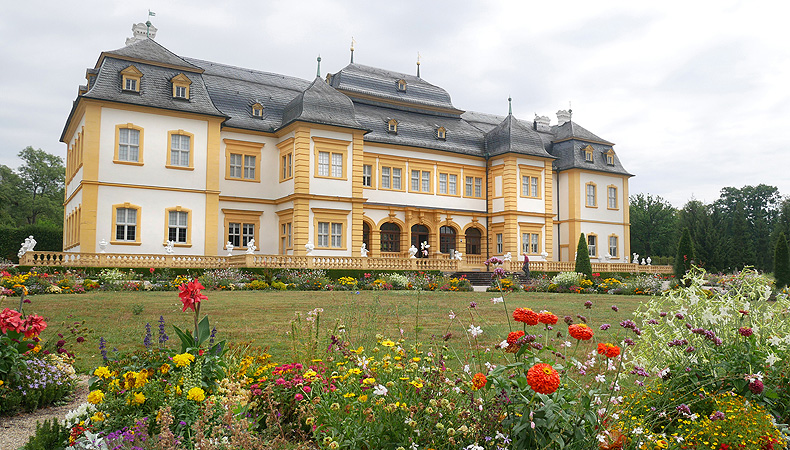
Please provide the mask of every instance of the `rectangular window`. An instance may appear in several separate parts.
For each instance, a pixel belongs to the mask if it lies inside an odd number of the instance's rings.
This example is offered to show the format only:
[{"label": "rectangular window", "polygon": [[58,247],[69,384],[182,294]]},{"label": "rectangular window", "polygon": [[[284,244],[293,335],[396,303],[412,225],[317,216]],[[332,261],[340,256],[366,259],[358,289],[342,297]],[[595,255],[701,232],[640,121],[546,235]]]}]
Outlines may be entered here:
[{"label": "rectangular window", "polygon": [[585,151],[585,161],[588,162],[593,162],[593,155],[592,151]]},{"label": "rectangular window", "polygon": [[329,222],[318,222],[317,239],[316,247],[329,247]]},{"label": "rectangular window", "polygon": [[126,78],[125,90],[132,91],[137,91],[137,80],[135,79],[130,78]]},{"label": "rectangular window", "polygon": [[186,87],[184,86],[175,86],[175,97],[180,98],[186,98]]},{"label": "rectangular window", "polygon": [[482,178],[475,178],[475,192],[474,196],[477,197],[482,197]]},{"label": "rectangular window", "polygon": [[614,165],[614,161],[613,156],[614,155],[608,154],[607,153],[606,158],[607,165]]},{"label": "rectangular window", "polygon": [[588,252],[590,257],[595,257],[597,254],[596,244],[597,240],[597,236],[593,235],[588,235],[587,238],[588,248]]},{"label": "rectangular window", "polygon": [[342,178],[343,174],[343,155],[339,153],[333,153],[331,159],[332,163],[331,167],[332,177],[337,178]]},{"label": "rectangular window", "polygon": [[596,186],[593,184],[587,184],[586,187],[587,194],[586,197],[586,206],[593,207],[597,206],[596,201]]},{"label": "rectangular window", "polygon": [[362,185],[365,187],[371,187],[372,185],[372,166],[370,165],[363,165],[362,181]]},{"label": "rectangular window", "polygon": [[420,189],[420,171],[418,170],[412,170],[411,173],[411,185],[412,183],[411,190],[414,191],[419,191]]},{"label": "rectangular window", "polygon": [[465,194],[468,198],[473,196],[474,182],[474,178],[472,177],[465,177]]},{"label": "rectangular window", "polygon": [[448,185],[448,190],[449,194],[453,195],[457,195],[458,194],[457,189],[457,175],[451,174],[450,176],[449,174]]},{"label": "rectangular window", "polygon": [[499,254],[503,253],[503,235],[502,233],[498,233],[497,235],[496,233],[496,252]]},{"label": "rectangular window", "polygon": [[285,254],[287,249],[292,248],[292,224],[290,221],[285,223],[281,223],[281,229],[280,238],[281,242],[280,244],[281,254]]},{"label": "rectangular window", "polygon": [[244,169],[243,179],[255,179],[255,174],[256,156],[246,155],[244,157],[244,164],[243,171]]},{"label": "rectangular window", "polygon": [[188,225],[187,221],[188,217],[187,212],[179,211],[169,211],[168,234],[168,239],[177,243],[187,243],[187,231]]},{"label": "rectangular window", "polygon": [[539,179],[536,177],[531,177],[531,196],[534,197],[539,197],[538,189],[538,185]]},{"label": "rectangular window", "polygon": [[422,191],[425,192],[430,192],[430,172],[426,171],[422,171]]},{"label": "rectangular window", "polygon": [[245,248],[250,240],[254,239],[254,224],[246,224],[246,223],[242,225],[242,246]]},{"label": "rectangular window", "polygon": [[447,174],[443,173],[439,173],[439,193],[442,194],[447,194]]},{"label": "rectangular window", "polygon": [[293,153],[288,153],[281,156],[281,180],[286,180],[292,178],[293,174]]},{"label": "rectangular window", "polygon": [[391,183],[390,176],[391,168],[389,167],[382,167],[381,170],[381,188],[384,189],[391,189]]},{"label": "rectangular window", "polygon": [[522,178],[522,184],[521,189],[522,191],[521,196],[528,197],[539,198],[539,189],[538,191],[539,183],[539,178],[523,175]]},{"label": "rectangular window", "polygon": [[189,167],[190,149],[190,136],[175,134],[171,134],[171,165],[178,166]]},{"label": "rectangular window", "polygon": [[228,241],[235,247],[239,247],[241,243],[241,223],[228,223]]},{"label": "rectangular window", "polygon": [[116,211],[116,241],[136,241],[136,232],[137,210],[128,208],[118,208]]},{"label": "rectangular window", "polygon": [[617,258],[618,250],[618,240],[617,236],[610,236],[609,239],[609,253],[611,257],[616,258]]},{"label": "rectangular window", "polygon": [[401,169],[399,168],[393,168],[392,171],[392,188],[398,190],[402,189],[401,186]]},{"label": "rectangular window", "polygon": [[318,157],[318,176],[329,176],[329,164],[330,152],[319,152]]},{"label": "rectangular window", "polygon": [[618,205],[617,198],[617,188],[613,186],[609,186],[607,190],[608,192],[608,208],[613,209],[617,209]]},{"label": "rectangular window", "polygon": [[342,247],[342,229],[343,227],[341,223],[331,223],[331,246],[337,248]]},{"label": "rectangular window", "polygon": [[238,154],[230,154],[229,171],[229,177],[236,178],[242,178],[242,155]]},{"label": "rectangular window", "polygon": [[539,233],[522,233],[522,252],[532,254],[538,254],[540,249],[539,244]]},{"label": "rectangular window", "polygon": [[119,128],[119,140],[118,159],[122,161],[131,161],[135,162],[139,161],[139,138],[140,134],[139,130],[128,128]]}]

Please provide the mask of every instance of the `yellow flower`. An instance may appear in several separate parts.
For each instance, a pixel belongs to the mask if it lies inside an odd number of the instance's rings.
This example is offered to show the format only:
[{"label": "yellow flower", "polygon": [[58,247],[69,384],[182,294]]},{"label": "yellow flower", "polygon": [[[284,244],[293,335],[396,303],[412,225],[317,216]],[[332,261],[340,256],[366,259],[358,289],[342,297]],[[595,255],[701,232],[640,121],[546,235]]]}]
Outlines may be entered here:
[{"label": "yellow flower", "polygon": [[392,347],[396,344],[394,342],[388,339],[383,341],[382,340],[381,345],[382,345],[386,347]]},{"label": "yellow flower", "polygon": [[310,382],[317,378],[318,376],[317,372],[316,372],[312,370],[309,370],[304,373],[303,377],[306,381]]},{"label": "yellow flower", "polygon": [[2,380],[0,380],[0,387],[2,387],[4,383],[4,381]]},{"label": "yellow flower", "polygon": [[133,393],[127,400],[127,404],[134,405],[141,405],[145,402],[146,398],[144,394],[142,393]]},{"label": "yellow flower", "polygon": [[345,396],[343,397],[348,398],[356,396],[356,394],[354,393],[353,393],[350,392],[343,395]]},{"label": "yellow flower", "polygon": [[190,353],[184,353],[173,356],[173,360],[177,367],[182,367],[189,366],[195,359],[194,355]]},{"label": "yellow flower", "polygon": [[96,368],[94,372],[94,375],[100,378],[105,379],[110,377],[111,373],[108,368],[104,366],[99,366],[101,367]]},{"label": "yellow flower", "polygon": [[202,402],[205,398],[205,393],[202,388],[196,387],[194,387],[189,390],[187,395],[187,399],[196,401],[197,402]]},{"label": "yellow flower", "polygon": [[371,385],[375,384],[376,381],[375,378],[370,377],[363,379],[363,383],[367,385]]},{"label": "yellow flower", "polygon": [[171,366],[167,363],[164,363],[160,368],[159,370],[161,374],[167,374],[169,371]]},{"label": "yellow flower", "polygon": [[363,403],[367,401],[368,400],[368,396],[366,395],[362,395],[358,397],[358,401]]},{"label": "yellow flower", "polygon": [[100,412],[96,412],[92,417],[91,415],[91,422],[100,422],[105,420],[106,419],[106,415],[103,412],[99,411]]},{"label": "yellow flower", "polygon": [[416,388],[418,388],[418,389],[423,387],[423,384],[420,382],[416,380],[414,380],[409,383],[412,385]]},{"label": "yellow flower", "polygon": [[109,387],[112,390],[116,390],[120,389],[120,384],[118,379],[115,379],[110,382]]},{"label": "yellow flower", "polygon": [[362,370],[358,368],[353,368],[349,370],[350,375],[351,374],[358,375],[362,373]]},{"label": "yellow flower", "polygon": [[100,390],[94,390],[89,393],[87,399],[88,402],[95,405],[98,404],[102,402],[104,398],[104,393]]}]

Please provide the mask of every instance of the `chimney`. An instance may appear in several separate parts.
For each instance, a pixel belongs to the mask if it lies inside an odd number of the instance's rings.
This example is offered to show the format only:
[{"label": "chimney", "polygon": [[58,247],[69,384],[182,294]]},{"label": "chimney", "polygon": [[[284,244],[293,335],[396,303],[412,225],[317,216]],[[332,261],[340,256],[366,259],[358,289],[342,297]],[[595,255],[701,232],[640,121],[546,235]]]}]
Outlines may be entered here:
[{"label": "chimney", "polygon": [[550,120],[548,116],[540,116],[536,115],[534,121],[534,128],[536,131],[549,132],[550,130]]},{"label": "chimney", "polygon": [[569,122],[571,118],[569,111],[565,110],[559,110],[558,112],[557,110],[558,125],[560,126],[567,122]]},{"label": "chimney", "polygon": [[156,27],[150,24],[150,28],[144,23],[137,23],[132,26],[133,35],[131,38],[127,38],[125,42],[127,46],[133,43],[144,40],[148,38],[154,39],[157,31]]}]

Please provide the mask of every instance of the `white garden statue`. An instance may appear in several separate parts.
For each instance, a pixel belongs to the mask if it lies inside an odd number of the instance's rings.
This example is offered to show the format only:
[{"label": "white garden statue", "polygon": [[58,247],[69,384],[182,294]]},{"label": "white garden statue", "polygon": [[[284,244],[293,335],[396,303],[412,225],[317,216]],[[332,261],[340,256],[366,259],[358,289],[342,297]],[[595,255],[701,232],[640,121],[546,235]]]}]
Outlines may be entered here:
[{"label": "white garden statue", "polygon": [[410,259],[411,258],[416,258],[417,249],[413,244],[408,250]]},{"label": "white garden statue", "polygon": [[503,255],[503,261],[512,261],[512,256],[511,252],[507,252],[507,253]]},{"label": "white garden statue", "polygon": [[35,246],[37,242],[36,241],[31,234],[21,245],[21,247],[18,253],[18,257],[22,257],[23,255],[29,251],[33,251]]},{"label": "white garden statue", "polygon": [[229,241],[227,241],[226,246],[227,251],[228,249],[228,255],[226,256],[232,256],[232,252],[234,248],[234,245]]},{"label": "white garden statue", "polygon": [[310,242],[309,242],[305,244],[306,254],[310,256],[315,248],[314,244],[313,244]]},{"label": "white garden statue", "polygon": [[546,260],[548,256],[548,253],[544,251],[542,253],[541,251],[541,256],[542,256],[544,260]]},{"label": "white garden statue", "polygon": [[646,262],[644,258],[642,258],[641,263],[641,265],[646,265]]},{"label": "white garden statue", "polygon": [[430,249],[430,245],[426,242],[428,241],[425,241],[421,243],[421,252],[423,255],[423,257],[427,257],[429,252],[428,251],[429,247]]},{"label": "white garden statue", "polygon": [[649,257],[648,256],[646,260],[647,264],[648,265],[652,265],[651,262],[652,264],[652,259]]},{"label": "white garden statue", "polygon": [[246,253],[249,254],[254,254],[257,248],[255,245],[255,239],[250,239],[247,244],[247,248]]},{"label": "white garden statue", "polygon": [[104,239],[102,239],[99,243],[100,253],[105,253],[108,242]]},{"label": "white garden statue", "polygon": [[609,262],[611,259],[611,255],[609,253],[605,253],[603,256],[604,260],[607,262]]},{"label": "white garden statue", "polygon": [[633,258],[632,263],[635,264],[639,264],[639,255],[637,253],[633,253]]},{"label": "white garden statue", "polygon": [[165,250],[166,254],[170,255],[174,254],[174,247],[175,241],[172,240],[168,240],[166,245]]},{"label": "white garden statue", "polygon": [[369,252],[366,247],[366,243],[363,242],[360,249],[360,253],[361,257],[367,257]]},{"label": "white garden statue", "polygon": [[462,257],[463,255],[462,253],[456,250],[454,252],[454,259],[459,260],[457,261],[462,261]]}]

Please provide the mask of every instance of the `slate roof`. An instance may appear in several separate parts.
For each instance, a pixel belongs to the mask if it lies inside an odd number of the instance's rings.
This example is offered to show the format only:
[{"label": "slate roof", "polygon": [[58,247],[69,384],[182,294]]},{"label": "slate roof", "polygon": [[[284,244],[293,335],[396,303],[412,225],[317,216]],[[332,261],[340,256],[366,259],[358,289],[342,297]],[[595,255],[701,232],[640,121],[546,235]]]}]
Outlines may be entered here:
[{"label": "slate roof", "polygon": [[[387,101],[405,102],[418,108],[425,107],[440,108],[453,111],[455,115],[463,112],[455,108],[452,104],[450,96],[444,89],[431,84],[416,76],[352,63],[330,77],[330,85],[339,90],[352,94],[362,94],[372,96]],[[399,91],[397,82],[402,79],[406,82],[406,91]],[[355,98],[355,103],[365,103],[371,100]],[[400,108],[397,104],[390,107]]]},{"label": "slate roof", "polygon": [[332,125],[361,129],[362,127],[355,118],[355,110],[351,99],[330,86],[317,76],[307,89],[298,95],[285,106],[282,120],[283,126],[297,120],[313,123]]},{"label": "slate roof", "polygon": [[570,139],[578,139],[590,142],[597,142],[610,145],[614,145],[614,144],[597,136],[579,125],[571,121],[569,121],[559,126],[552,126],[552,130],[555,135],[554,142]]},{"label": "slate roof", "polygon": [[[609,165],[606,163],[605,152],[612,148],[610,145],[597,144],[590,144],[577,140],[570,140],[563,142],[554,144],[552,153],[558,158],[554,164],[554,171],[560,171],[575,168],[630,176],[634,176],[626,171],[615,152],[613,160],[614,165]],[[593,147],[593,161],[589,162],[585,160],[585,153],[582,149],[586,148],[589,145]]]},{"label": "slate roof", "polygon": [[525,125],[518,120],[510,113],[502,122],[485,135],[486,148],[490,156],[495,156],[511,152],[515,153],[554,159],[545,149],[543,143],[538,133],[530,127]]},{"label": "slate roof", "polygon": [[[200,68],[195,66],[164,47],[152,39],[144,39],[132,43],[122,48],[110,51],[103,52],[102,56],[109,55],[113,55],[122,59],[130,58],[183,67],[183,68],[200,71]],[[99,62],[101,62],[101,56]]]}]

